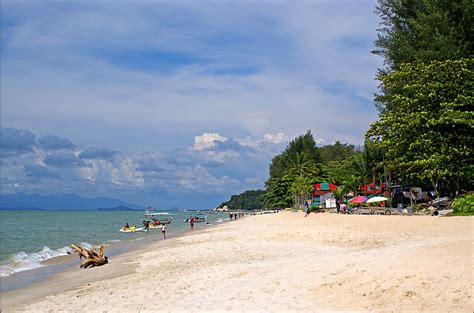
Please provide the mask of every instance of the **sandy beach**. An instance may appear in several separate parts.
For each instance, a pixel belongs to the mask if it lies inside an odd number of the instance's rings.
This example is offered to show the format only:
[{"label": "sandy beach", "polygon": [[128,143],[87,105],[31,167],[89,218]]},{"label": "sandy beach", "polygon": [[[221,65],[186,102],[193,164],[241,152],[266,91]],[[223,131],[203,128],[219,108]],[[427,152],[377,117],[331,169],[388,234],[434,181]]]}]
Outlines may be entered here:
[{"label": "sandy beach", "polygon": [[203,230],[196,231],[184,236],[154,243],[145,248],[112,258],[107,266],[83,270],[76,268],[54,275],[49,280],[27,287],[2,294],[2,312],[84,311],[130,312],[157,311],[221,311],[225,310],[254,311],[364,311],[401,312],[412,311],[473,312],[473,217],[440,218],[427,216],[369,216],[322,214],[312,214],[306,218],[302,213],[284,213],[248,217]]}]

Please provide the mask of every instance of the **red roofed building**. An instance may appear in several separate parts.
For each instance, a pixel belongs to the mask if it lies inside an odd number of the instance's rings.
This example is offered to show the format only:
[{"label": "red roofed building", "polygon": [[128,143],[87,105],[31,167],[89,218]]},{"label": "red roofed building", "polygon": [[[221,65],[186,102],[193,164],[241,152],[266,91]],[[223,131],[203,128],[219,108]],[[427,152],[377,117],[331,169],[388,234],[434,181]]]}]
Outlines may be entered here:
[{"label": "red roofed building", "polygon": [[315,207],[319,207],[321,203],[321,201],[320,197],[323,195],[330,193],[335,190],[337,189],[337,185],[330,183],[318,183],[313,185],[313,202],[311,206]]}]

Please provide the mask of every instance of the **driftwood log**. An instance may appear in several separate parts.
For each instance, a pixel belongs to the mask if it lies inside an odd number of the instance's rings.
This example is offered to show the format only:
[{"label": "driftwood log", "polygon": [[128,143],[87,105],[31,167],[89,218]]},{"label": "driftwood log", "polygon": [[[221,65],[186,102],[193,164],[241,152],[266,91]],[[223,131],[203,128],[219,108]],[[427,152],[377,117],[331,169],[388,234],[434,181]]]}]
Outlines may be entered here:
[{"label": "driftwood log", "polygon": [[72,244],[69,246],[79,254],[80,259],[85,258],[81,263],[80,268],[85,268],[104,265],[108,263],[108,257],[104,255],[105,248],[102,244],[98,250],[94,248],[90,249],[87,249],[75,244]]}]

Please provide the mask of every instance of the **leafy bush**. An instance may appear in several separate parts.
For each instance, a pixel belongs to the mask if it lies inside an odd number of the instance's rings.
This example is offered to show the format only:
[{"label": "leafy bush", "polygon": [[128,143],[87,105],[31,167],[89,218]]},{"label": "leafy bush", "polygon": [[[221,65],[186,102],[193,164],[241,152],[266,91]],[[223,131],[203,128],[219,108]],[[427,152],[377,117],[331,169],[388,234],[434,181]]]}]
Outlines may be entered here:
[{"label": "leafy bush", "polygon": [[472,192],[458,197],[454,200],[451,206],[452,206],[454,215],[474,215],[474,192]]}]

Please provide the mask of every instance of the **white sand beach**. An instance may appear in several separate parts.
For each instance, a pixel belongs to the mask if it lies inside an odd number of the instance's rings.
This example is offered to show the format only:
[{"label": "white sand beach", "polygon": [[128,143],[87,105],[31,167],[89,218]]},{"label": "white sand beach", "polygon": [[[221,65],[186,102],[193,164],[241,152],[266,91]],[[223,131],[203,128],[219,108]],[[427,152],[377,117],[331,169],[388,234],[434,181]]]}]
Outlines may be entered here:
[{"label": "white sand beach", "polygon": [[359,311],[403,312],[410,311],[473,312],[473,249],[474,219],[470,217],[388,216],[369,216],[322,214],[312,214],[306,219],[302,213],[283,213],[249,217],[153,244],[146,249],[111,258],[109,265],[91,269],[74,269],[55,275],[48,280],[24,289],[8,292],[2,295],[2,312],[22,311],[39,312],[74,311],[89,312],[96,311],[119,312],[168,311],[222,311],[227,310],[250,311]]}]

